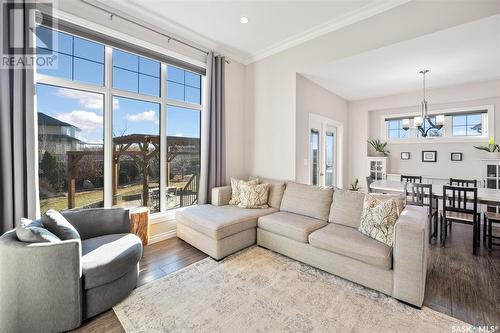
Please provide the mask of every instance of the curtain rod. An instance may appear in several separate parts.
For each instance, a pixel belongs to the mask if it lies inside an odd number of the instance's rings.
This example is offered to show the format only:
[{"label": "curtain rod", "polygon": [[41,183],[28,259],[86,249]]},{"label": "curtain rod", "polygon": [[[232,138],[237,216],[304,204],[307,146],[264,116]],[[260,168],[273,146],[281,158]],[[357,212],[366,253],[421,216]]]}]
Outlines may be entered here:
[{"label": "curtain rod", "polygon": [[167,38],[169,42],[172,40],[196,50],[205,54],[208,55],[209,52],[185,42],[176,38],[159,31],[135,21],[104,8],[95,4],[91,3],[86,0],[79,0],[88,5],[104,12],[110,15],[110,19],[116,16],[123,20],[141,27],[161,35]]}]

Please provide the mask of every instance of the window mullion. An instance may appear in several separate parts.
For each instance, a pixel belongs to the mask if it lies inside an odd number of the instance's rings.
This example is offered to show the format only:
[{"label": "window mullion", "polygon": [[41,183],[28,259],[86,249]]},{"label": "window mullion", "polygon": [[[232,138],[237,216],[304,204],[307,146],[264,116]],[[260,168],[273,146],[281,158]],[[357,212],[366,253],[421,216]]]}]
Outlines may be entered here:
[{"label": "window mullion", "polygon": [[104,106],[104,207],[112,207],[113,201],[113,152],[112,123],[113,101],[113,97],[111,92],[112,78],[112,48],[106,45],[105,50],[105,88],[104,97],[105,101]]},{"label": "window mullion", "polygon": [[169,177],[167,171],[168,159],[167,152],[168,154],[167,143],[167,114],[166,97],[167,67],[165,63],[161,63],[160,86],[161,107],[160,112],[160,192],[160,212],[165,212],[167,208],[166,201],[166,195],[167,177]]}]

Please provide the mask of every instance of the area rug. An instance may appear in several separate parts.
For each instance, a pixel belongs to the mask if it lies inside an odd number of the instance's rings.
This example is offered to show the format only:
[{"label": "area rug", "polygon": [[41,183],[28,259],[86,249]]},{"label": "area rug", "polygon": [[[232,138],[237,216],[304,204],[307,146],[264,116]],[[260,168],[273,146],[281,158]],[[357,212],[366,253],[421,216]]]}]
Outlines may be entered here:
[{"label": "area rug", "polygon": [[113,309],[127,332],[326,332],[451,332],[455,329],[470,326],[458,320],[425,307],[420,310],[408,306],[380,293],[363,287],[266,249],[254,246],[229,257],[220,262],[207,258],[187,267],[182,270],[140,287]]}]

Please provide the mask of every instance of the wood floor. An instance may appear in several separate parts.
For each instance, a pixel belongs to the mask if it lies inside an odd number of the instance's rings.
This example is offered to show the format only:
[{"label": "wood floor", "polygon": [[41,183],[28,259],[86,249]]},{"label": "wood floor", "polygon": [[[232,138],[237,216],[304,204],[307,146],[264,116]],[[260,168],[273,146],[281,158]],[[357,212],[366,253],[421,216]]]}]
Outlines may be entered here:
[{"label": "wood floor", "polygon": [[[452,233],[444,249],[436,245],[431,245],[424,305],[438,311],[475,325],[493,325],[500,326],[500,248],[489,252],[482,246],[477,256],[472,256],[472,228],[465,225],[454,225]],[[140,264],[139,286],[147,283],[178,270],[208,256],[178,238],[174,238],[146,246]],[[112,309],[84,323],[76,332],[109,332],[116,333],[124,331]]]}]

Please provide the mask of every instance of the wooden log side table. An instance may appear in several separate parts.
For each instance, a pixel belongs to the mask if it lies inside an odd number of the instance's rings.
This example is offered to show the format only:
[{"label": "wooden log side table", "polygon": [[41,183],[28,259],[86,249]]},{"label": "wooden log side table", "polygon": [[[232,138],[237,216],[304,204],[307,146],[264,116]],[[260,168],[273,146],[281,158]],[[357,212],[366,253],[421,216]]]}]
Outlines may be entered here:
[{"label": "wooden log side table", "polygon": [[139,207],[141,208],[130,209],[130,232],[136,235],[141,239],[143,246],[148,245],[149,233],[149,209],[146,207]]}]

